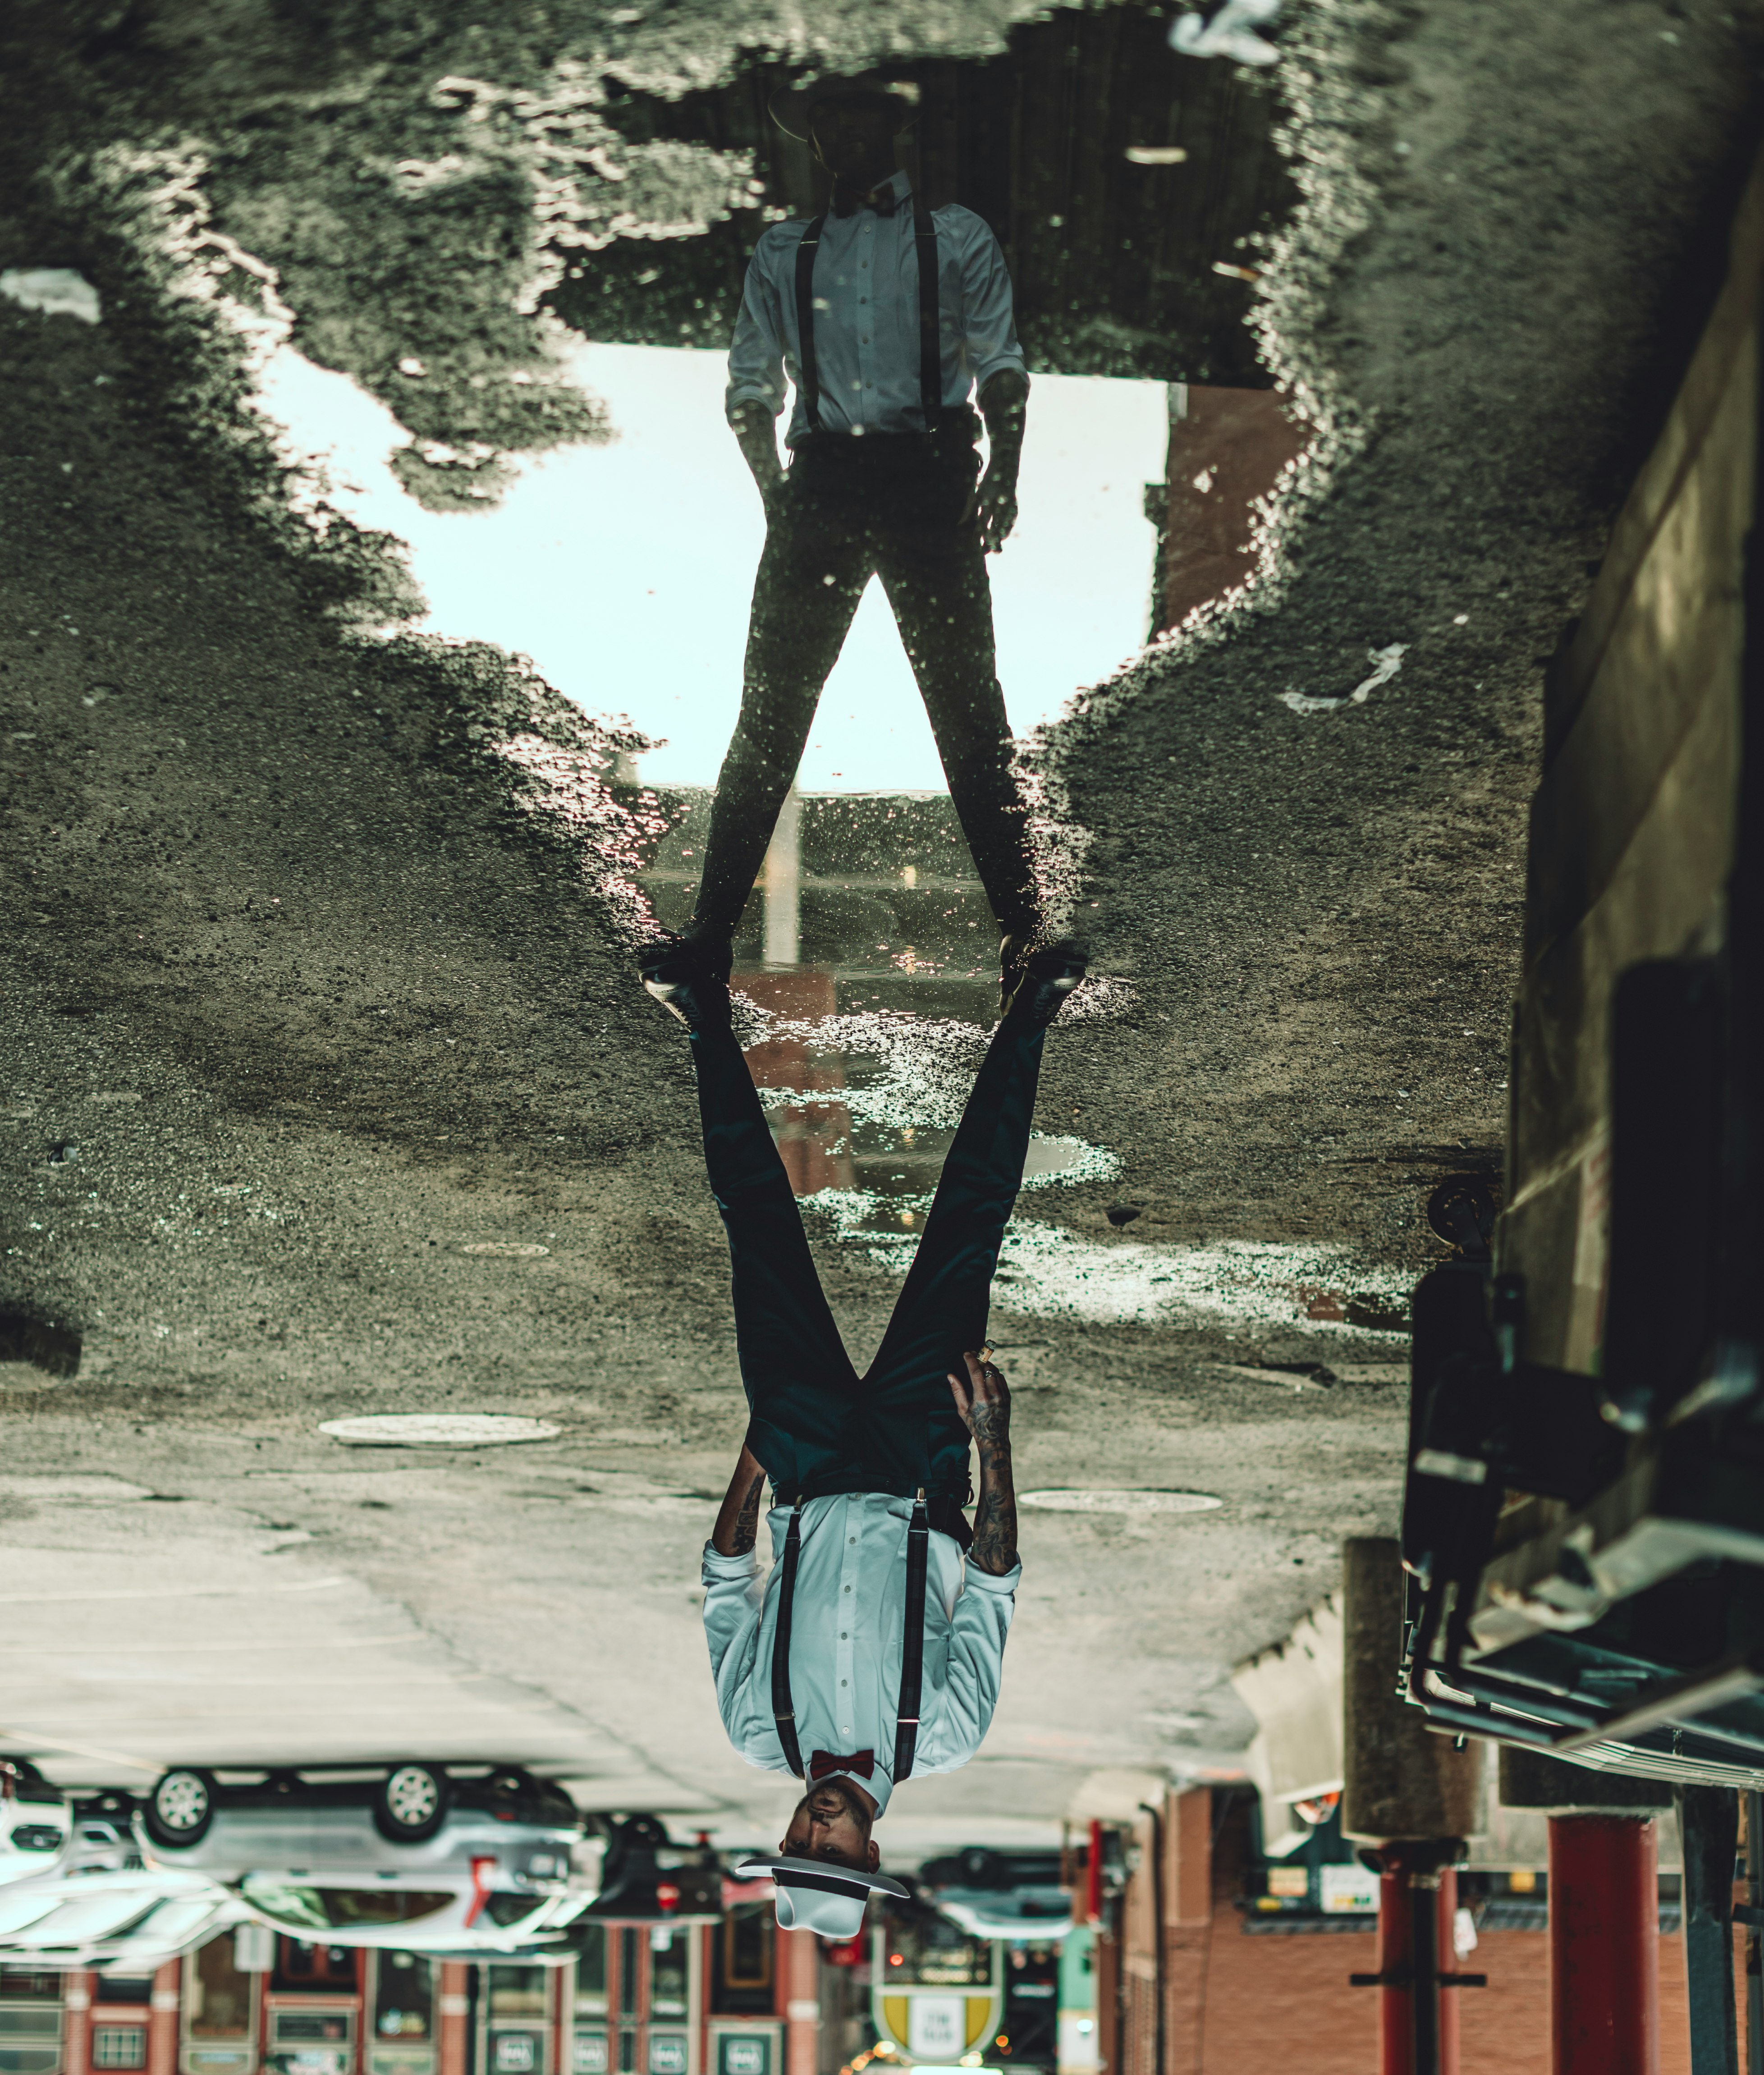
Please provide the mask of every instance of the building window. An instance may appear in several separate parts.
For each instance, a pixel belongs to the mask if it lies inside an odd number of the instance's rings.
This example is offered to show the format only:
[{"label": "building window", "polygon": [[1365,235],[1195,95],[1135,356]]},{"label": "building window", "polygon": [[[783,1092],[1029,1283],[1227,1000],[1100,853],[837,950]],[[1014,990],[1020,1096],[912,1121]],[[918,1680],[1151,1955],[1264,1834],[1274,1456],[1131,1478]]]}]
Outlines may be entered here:
[{"label": "building window", "polygon": [[429,2042],[433,2036],[434,1963],[425,1956],[387,1951],[379,1953],[376,1968],[373,2031],[376,2039],[413,2042]]},{"label": "building window", "polygon": [[547,2013],[549,1969],[543,1967],[493,1965],[488,1968],[489,2010],[493,2019],[531,2017],[543,2019]]},{"label": "building window", "polygon": [[580,1936],[577,1962],[575,2007],[578,2015],[604,2015],[607,2009],[607,1932],[604,1924],[588,1924],[573,1930],[573,1936]]},{"label": "building window", "polygon": [[727,1915],[716,1935],[716,1966],[712,1993],[712,2009],[718,2015],[770,2015],[773,2000],[774,1910],[770,1901],[739,1905]]},{"label": "building window", "polygon": [[276,1960],[270,1988],[275,1994],[316,1993],[349,1995],[357,1993],[359,1982],[357,1949],[314,1944],[283,1935],[276,1940]]},{"label": "building window", "polygon": [[213,1940],[184,1965],[189,2036],[200,2040],[249,2039],[251,2029],[254,1977],[238,1969],[236,1962],[234,1933],[230,1930]]},{"label": "building window", "polygon": [[131,1976],[104,1974],[97,1977],[95,2000],[100,2004],[147,2005],[150,2002],[154,1978],[150,1975]]},{"label": "building window", "polygon": [[93,2068],[111,2069],[141,2069],[147,2065],[147,2028],[143,2026],[105,2025],[94,2027],[92,2036],[91,2060]]}]

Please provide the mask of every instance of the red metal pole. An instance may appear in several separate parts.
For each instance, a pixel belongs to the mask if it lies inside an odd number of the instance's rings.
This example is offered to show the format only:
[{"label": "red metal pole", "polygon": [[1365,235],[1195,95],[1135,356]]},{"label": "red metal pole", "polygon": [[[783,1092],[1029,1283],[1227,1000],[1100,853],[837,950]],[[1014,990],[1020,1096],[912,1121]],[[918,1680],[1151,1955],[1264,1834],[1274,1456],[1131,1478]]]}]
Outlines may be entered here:
[{"label": "red metal pole", "polygon": [[1454,1936],[1457,1896],[1456,1870],[1449,1864],[1440,1866],[1441,1850],[1434,1845],[1394,1843],[1381,1851],[1379,1980],[1381,2075],[1460,2075],[1459,1990],[1442,1986],[1435,1978],[1457,1973]]},{"label": "red metal pole", "polygon": [[174,1961],[160,1965],[152,1978],[146,2064],[148,2075],[176,2075],[178,2061],[180,1961]]},{"label": "red metal pole", "polygon": [[1658,1884],[1655,1829],[1652,1820],[1588,1812],[1549,1818],[1549,1921],[1553,2075],[1659,2075]]},{"label": "red metal pole", "polygon": [[821,2011],[818,1997],[819,1942],[814,1932],[801,1928],[777,1932],[782,1973],[786,1990],[785,2075],[818,2075],[820,2062]]},{"label": "red metal pole", "polygon": [[69,1971],[64,1977],[64,2004],[66,2027],[62,2062],[64,2075],[90,2075],[90,2014],[97,1976],[90,1970]]}]

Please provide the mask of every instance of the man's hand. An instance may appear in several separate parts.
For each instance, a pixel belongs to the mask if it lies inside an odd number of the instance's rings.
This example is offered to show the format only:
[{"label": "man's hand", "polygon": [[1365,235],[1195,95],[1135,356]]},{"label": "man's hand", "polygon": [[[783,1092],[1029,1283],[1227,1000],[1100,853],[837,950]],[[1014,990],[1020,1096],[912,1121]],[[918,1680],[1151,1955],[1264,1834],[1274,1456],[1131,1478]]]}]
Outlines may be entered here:
[{"label": "man's hand", "polygon": [[713,1530],[711,1543],[715,1552],[726,1557],[751,1553],[756,1543],[758,1516],[765,1473],[763,1467],[744,1443]]},{"label": "man's hand", "polygon": [[1008,1573],[1017,1565],[1017,1512],[1008,1434],[1011,1401],[1004,1377],[979,1350],[964,1352],[965,1380],[951,1373],[947,1376],[957,1409],[977,1445],[980,1469],[980,1493],[968,1559],[979,1568],[999,1576]]},{"label": "man's hand", "polygon": [[1004,458],[996,454],[970,498],[963,515],[963,524],[971,518],[979,526],[984,553],[999,553],[1014,527],[1019,513],[1017,491],[1017,458],[1013,453],[1005,466]]},{"label": "man's hand", "polygon": [[772,415],[759,403],[749,402],[736,406],[730,421],[768,512],[773,499],[787,478],[778,455],[775,422]]},{"label": "man's hand", "polygon": [[946,1376],[959,1414],[979,1448],[983,1465],[988,1449],[1008,1449],[1010,1398],[1005,1377],[985,1356],[986,1350],[967,1351],[963,1358],[967,1373],[965,1380],[951,1373]]},{"label": "man's hand", "polygon": [[971,516],[979,524],[983,553],[999,553],[1014,527],[1017,518],[1017,478],[1026,418],[1027,383],[1014,369],[1001,369],[988,379],[977,400],[987,428],[989,453],[986,470],[963,512],[963,524]]}]

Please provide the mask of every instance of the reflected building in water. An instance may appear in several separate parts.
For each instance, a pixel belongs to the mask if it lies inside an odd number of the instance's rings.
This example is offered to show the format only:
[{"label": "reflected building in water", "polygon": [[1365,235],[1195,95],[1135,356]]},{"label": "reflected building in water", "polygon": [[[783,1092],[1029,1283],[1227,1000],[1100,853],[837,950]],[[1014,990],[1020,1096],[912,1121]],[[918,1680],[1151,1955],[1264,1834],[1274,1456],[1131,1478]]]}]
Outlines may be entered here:
[{"label": "reflected building in water", "polygon": [[[913,1019],[917,1039],[960,1051],[996,1014],[996,938],[991,912],[947,794],[793,797],[781,822],[735,939],[735,988],[762,1013],[762,1033],[746,1052],[797,1194],[858,1191],[871,1201],[867,1224],[884,1230],[911,1231],[935,1184],[958,1118],[925,1121],[921,1077],[902,1070],[896,1039]],[[695,860],[709,812],[706,795],[696,790],[660,797],[671,824],[641,882],[665,927],[685,921],[696,879]],[[1034,1138],[1025,1174],[1029,1181],[1078,1166],[1089,1150],[1076,1138]]]},{"label": "reflected building in water", "polygon": [[[1273,137],[1282,111],[1270,82],[1235,68],[1182,57],[1169,46],[1167,15],[1133,6],[1059,11],[1012,30],[1005,52],[984,59],[916,60],[886,68],[917,89],[921,115],[906,164],[932,207],[958,202],[982,217],[1000,241],[1012,279],[1019,332],[1033,369],[1242,388],[1271,387],[1247,326],[1255,235],[1284,219],[1297,194]],[[665,101],[609,82],[608,118],[635,139],[669,138],[752,155],[758,186],[752,206],[696,237],[667,242],[614,241],[576,268],[550,299],[565,320],[590,338],[726,348],[749,254],[767,220],[814,215],[827,205],[825,176],[805,146],[778,132],[767,114],[772,96],[798,76],[783,64],[758,63],[722,88]]]},{"label": "reflected building in water", "polygon": [[[1012,280],[1017,329],[1033,375],[1101,376],[1166,384],[1170,428],[1167,467],[1145,491],[1158,554],[1145,632],[1157,634],[1253,574],[1253,511],[1306,442],[1261,362],[1249,324],[1261,238],[1286,220],[1297,190],[1274,139],[1284,112],[1272,81],[1245,68],[1183,57],[1170,48],[1167,14],[1135,5],[1062,10],[1012,30],[1003,53],[974,59],[917,60],[885,68],[917,95],[919,120],[901,144],[902,163],[931,208],[956,202],[979,214],[999,239]],[[550,299],[559,316],[590,339],[725,349],[735,320],[748,256],[768,222],[824,211],[829,178],[809,148],[769,119],[771,100],[796,77],[784,64],[759,63],[718,89],[667,101],[610,84],[609,119],[636,142],[664,139],[752,155],[756,170],[754,204],[696,236],[665,242],[617,239],[573,269]],[[1126,659],[1098,656],[1099,677]]]}]

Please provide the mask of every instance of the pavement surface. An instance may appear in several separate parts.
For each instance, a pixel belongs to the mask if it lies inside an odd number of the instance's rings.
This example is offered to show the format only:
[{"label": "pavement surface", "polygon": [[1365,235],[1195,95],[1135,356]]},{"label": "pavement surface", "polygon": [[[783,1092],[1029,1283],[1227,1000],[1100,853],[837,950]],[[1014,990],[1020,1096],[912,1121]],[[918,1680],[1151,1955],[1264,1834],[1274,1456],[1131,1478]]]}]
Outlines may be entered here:
[{"label": "pavement surface", "polygon": [[[0,1733],[69,1779],[137,1780],[161,1761],[404,1753],[532,1758],[594,1807],[655,1807],[741,1842],[772,1835],[783,1798],[723,1746],[697,1633],[694,1559],[742,1435],[719,1229],[702,1183],[684,1043],[631,977],[631,878],[646,837],[603,784],[616,742],[499,652],[359,636],[399,609],[399,566],[340,525],[317,545],[245,396],[255,333],[284,295],[304,350],[388,391],[401,346],[443,330],[458,348],[421,404],[424,437],[532,449],[592,423],[591,406],[545,387],[543,323],[518,303],[543,230],[516,117],[483,122],[485,163],[418,238],[383,174],[470,120],[437,79],[491,80],[510,108],[585,52],[662,88],[806,33],[754,7],[524,12],[332,10],[326,32],[209,6],[18,9],[0,268],[77,267],[100,292],[100,322],[1,304],[0,909],[0,1304],[82,1335],[78,1377],[0,1369]],[[1323,432],[1278,521],[1261,590],[1091,692],[1039,749],[1070,899],[1109,984],[1050,1041],[1040,1122],[1107,1149],[1119,1172],[1035,1195],[1039,1267],[1002,1291],[992,1329],[1017,1385],[1022,1487],[1179,1486],[1224,1501],[1194,1515],[1025,1514],[1025,1577],[1000,1711],[981,1759],[901,1797],[892,1847],[1041,1834],[1088,1794],[1136,1804],[1144,1775],[1234,1765],[1250,1727],[1226,1678],[1335,1584],[1340,1538],[1393,1526],[1404,1431],[1400,1290],[1439,1249],[1422,1207],[1447,1172],[1497,1173],[1541,678],[1719,278],[1721,217],[1752,150],[1758,12],[1619,0],[1420,4],[1294,8],[1286,82],[1306,202],[1267,264],[1265,350]],[[348,1413],[432,1410],[528,1413],[558,1424],[556,1440],[503,1452],[346,1451],[317,1427]],[[879,1338],[893,1274],[823,1220],[817,1253],[853,1347]],[[891,10],[905,48],[993,47],[1007,14]],[[1359,705],[1296,711],[1281,693],[1340,698],[1396,643],[1401,669]],[[829,8],[821,47],[862,56],[868,13]],[[499,419],[471,382],[545,391]],[[1354,1379],[1301,1388],[1296,1365]]]}]

